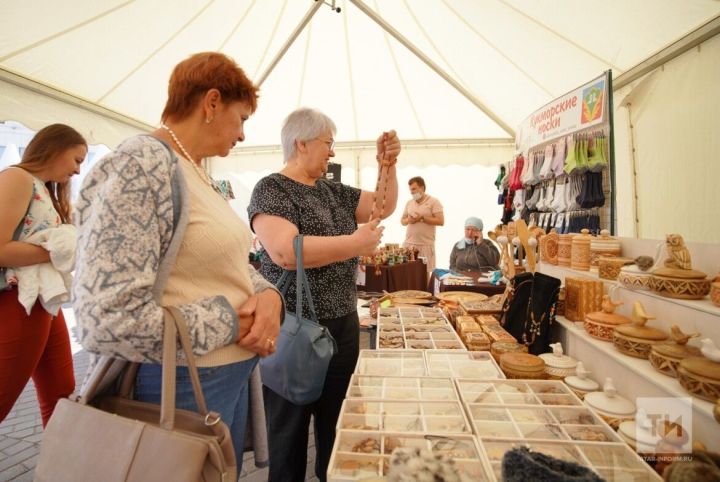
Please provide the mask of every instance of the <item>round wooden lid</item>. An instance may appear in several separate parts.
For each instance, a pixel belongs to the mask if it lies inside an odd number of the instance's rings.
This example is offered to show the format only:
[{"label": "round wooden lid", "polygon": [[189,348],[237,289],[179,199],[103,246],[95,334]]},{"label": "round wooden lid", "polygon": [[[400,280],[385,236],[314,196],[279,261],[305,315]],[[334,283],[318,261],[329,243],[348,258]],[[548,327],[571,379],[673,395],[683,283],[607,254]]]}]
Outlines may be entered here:
[{"label": "round wooden lid", "polygon": [[667,341],[662,343],[652,344],[651,350],[659,355],[671,358],[680,359],[692,356],[701,356],[701,353],[699,349],[693,346],[685,345],[680,345],[673,341]]},{"label": "round wooden lid", "polygon": [[666,340],[669,336],[661,330],[645,326],[639,326],[634,324],[626,325],[615,326],[615,332],[628,337],[651,341],[659,341]]},{"label": "round wooden lid", "polygon": [[600,311],[592,312],[586,315],[586,321],[588,321],[608,325],[621,325],[626,324],[631,322],[630,319],[622,315],[615,313],[607,313]]},{"label": "round wooden lid", "polygon": [[690,357],[680,361],[680,366],[684,368],[691,373],[712,379],[720,381],[720,363],[716,362],[704,357]]},{"label": "round wooden lid", "polygon": [[657,276],[669,278],[690,279],[696,279],[700,280],[706,278],[706,273],[698,270],[685,270],[683,269],[669,268],[664,267],[656,269],[653,273],[654,276]]},{"label": "round wooden lid", "polygon": [[545,368],[545,362],[540,357],[525,353],[506,353],[501,355],[500,362],[501,367],[509,369],[518,372],[527,372],[532,373],[539,372],[543,372]]}]

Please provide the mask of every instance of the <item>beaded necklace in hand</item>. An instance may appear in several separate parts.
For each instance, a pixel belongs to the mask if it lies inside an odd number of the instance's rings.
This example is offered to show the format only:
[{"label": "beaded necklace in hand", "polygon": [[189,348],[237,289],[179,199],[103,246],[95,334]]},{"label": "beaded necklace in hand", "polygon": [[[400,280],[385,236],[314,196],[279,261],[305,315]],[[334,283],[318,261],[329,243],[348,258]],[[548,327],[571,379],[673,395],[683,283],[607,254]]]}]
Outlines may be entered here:
[{"label": "beaded necklace in hand", "polygon": [[197,163],[192,158],[171,128],[163,123],[159,126],[168,132],[186,160],[190,163],[200,178],[216,192],[222,196],[225,197],[217,184],[204,167],[199,167]]},{"label": "beaded necklace in hand", "polygon": [[[376,206],[380,203],[380,217],[385,210],[385,208],[388,184],[387,179],[390,168],[394,163],[386,164],[385,152],[384,151],[376,157],[380,164],[376,188],[373,194],[373,202],[369,221],[373,221]],[[384,187],[383,191],[380,195],[379,200],[377,197],[381,182],[384,182]],[[387,139],[387,134],[384,134],[383,141]]]}]

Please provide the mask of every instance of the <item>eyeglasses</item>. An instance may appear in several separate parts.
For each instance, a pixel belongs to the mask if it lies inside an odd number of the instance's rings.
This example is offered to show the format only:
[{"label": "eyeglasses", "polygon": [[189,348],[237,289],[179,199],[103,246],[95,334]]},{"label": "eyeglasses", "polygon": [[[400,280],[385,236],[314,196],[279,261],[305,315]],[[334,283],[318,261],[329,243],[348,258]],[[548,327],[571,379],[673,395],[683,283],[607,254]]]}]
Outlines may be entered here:
[{"label": "eyeglasses", "polygon": [[329,141],[323,139],[318,137],[316,139],[320,140],[325,143],[328,147],[330,151],[334,150],[335,145],[335,141],[336,140],[332,139]]}]

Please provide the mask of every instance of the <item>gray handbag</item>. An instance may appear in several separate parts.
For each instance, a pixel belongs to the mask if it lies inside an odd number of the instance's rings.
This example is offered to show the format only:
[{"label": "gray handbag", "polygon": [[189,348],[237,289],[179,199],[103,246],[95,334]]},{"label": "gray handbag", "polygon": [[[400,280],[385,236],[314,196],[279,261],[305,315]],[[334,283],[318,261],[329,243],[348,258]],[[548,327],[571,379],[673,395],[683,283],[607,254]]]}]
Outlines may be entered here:
[{"label": "gray handbag", "polygon": [[[160,405],[130,399],[129,394],[137,364],[120,361],[116,364],[107,358],[98,366],[78,399],[60,399],[45,431],[34,477],[35,482],[136,482],[153,481],[194,482],[224,482],[237,480],[236,460],[230,433],[218,414],[207,409],[192,351],[186,322],[177,308],[167,307],[165,312],[163,346],[162,396]],[[198,411],[175,409],[177,337],[185,353]],[[110,371],[118,376],[115,366],[129,365],[124,373],[119,396],[107,395],[95,396]]]},{"label": "gray handbag", "polygon": [[[316,401],[321,395],[329,363],[332,357],[337,351],[337,345],[329,330],[318,322],[303,264],[302,247],[302,235],[298,235],[293,242],[296,258],[295,280],[296,284],[296,313],[287,312],[278,337],[275,354],[261,359],[259,363],[263,384],[290,402],[299,405],[304,405]],[[278,281],[277,286],[284,299],[292,282],[292,271],[285,271]],[[312,319],[302,318],[304,291]]]}]

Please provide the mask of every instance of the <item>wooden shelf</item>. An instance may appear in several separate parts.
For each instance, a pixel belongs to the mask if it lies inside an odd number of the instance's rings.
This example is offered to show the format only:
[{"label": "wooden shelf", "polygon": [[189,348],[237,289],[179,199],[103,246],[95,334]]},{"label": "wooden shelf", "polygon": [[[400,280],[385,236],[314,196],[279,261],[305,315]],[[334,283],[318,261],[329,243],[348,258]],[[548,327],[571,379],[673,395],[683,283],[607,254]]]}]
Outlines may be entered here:
[{"label": "wooden shelf", "polygon": [[[628,370],[639,376],[656,387],[668,396],[679,397],[692,397],[694,410],[713,420],[713,403],[694,397],[684,390],[677,379],[662,374],[655,370],[648,360],[633,357],[623,354],[616,349],[612,343],[602,341],[592,337],[585,331],[581,323],[576,323],[558,315],[557,321],[566,331],[566,335],[581,339],[585,345],[589,345],[596,350],[606,356],[601,360],[607,360],[607,357],[611,358]],[[589,352],[572,354],[588,366],[597,365],[597,363],[588,359]],[[612,378],[617,382],[619,377],[625,377],[626,372],[622,372]],[[720,432],[720,426],[715,428]],[[596,380],[602,384],[603,380]]]},{"label": "wooden shelf", "polygon": [[610,287],[616,286],[620,289],[629,291],[639,296],[660,300],[663,302],[680,306],[689,309],[699,311],[715,316],[720,317],[720,308],[712,303],[708,296],[700,300],[690,300],[670,298],[662,296],[655,292],[646,290],[633,290],[628,288],[616,281],[600,278],[597,272],[593,271],[581,271],[562,266],[552,265],[545,263],[538,263],[539,271],[563,279],[568,276],[573,277],[583,277],[602,281]]},{"label": "wooden shelf", "polygon": [[[693,439],[702,442],[711,450],[720,450],[720,427],[713,417],[714,404],[691,395],[685,391],[676,379],[657,372],[647,360],[631,357],[621,353],[610,343],[593,338],[584,329],[582,323],[574,322],[557,316],[560,338],[568,354],[582,361],[591,372],[594,379],[601,383],[608,377],[612,377],[619,392],[632,400],[641,397],[686,397],[692,400],[693,410]],[[720,307],[715,306],[708,298],[701,300],[683,300],[664,297],[654,292],[643,290],[632,290],[615,281],[599,278],[597,272],[574,270],[570,268],[542,263],[537,267],[539,271],[563,280],[567,277],[586,278],[603,281],[608,293],[612,291],[614,300],[624,302],[617,312],[629,317],[634,301],[641,301],[648,312],[658,317],[652,321],[654,327],[667,331],[676,323],[685,333],[698,332],[720,343]],[[695,337],[690,343],[697,346],[700,342]]]}]

